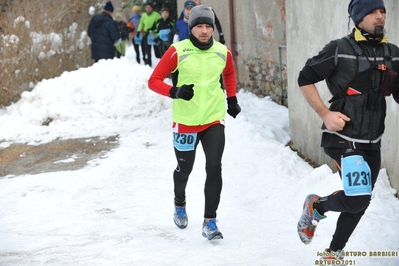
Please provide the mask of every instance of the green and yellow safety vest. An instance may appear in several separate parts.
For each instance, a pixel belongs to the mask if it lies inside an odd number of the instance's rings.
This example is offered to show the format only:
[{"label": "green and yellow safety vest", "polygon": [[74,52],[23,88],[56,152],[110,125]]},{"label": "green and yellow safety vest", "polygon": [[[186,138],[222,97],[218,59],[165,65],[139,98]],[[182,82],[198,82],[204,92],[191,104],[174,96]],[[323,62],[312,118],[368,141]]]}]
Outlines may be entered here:
[{"label": "green and yellow safety vest", "polygon": [[221,75],[226,65],[227,51],[227,47],[215,41],[212,46],[206,50],[202,50],[194,46],[190,40],[187,39],[173,44],[177,52],[178,60],[177,68],[173,72],[178,71],[178,80],[176,86],[194,84],[194,97],[189,101],[178,99],[173,100],[172,109],[172,116],[173,122],[190,126],[205,125],[216,121],[225,120],[226,108],[225,92],[221,87]]}]

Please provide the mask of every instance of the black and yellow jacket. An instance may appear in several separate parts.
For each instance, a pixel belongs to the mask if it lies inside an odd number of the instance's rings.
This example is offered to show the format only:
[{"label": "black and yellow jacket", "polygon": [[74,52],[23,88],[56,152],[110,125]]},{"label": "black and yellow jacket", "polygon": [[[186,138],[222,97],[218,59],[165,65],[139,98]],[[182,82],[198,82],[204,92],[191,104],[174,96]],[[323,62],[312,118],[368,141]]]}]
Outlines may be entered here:
[{"label": "black and yellow jacket", "polygon": [[[298,82],[299,86],[314,84],[325,79],[332,97],[329,110],[342,112],[352,120],[347,123],[342,131],[328,131],[323,123],[322,128],[323,133],[322,142],[322,147],[337,148],[343,148],[355,146],[359,148],[378,149],[380,145],[380,141],[385,128],[384,122],[386,114],[386,106],[385,97],[381,90],[381,83],[387,73],[391,70],[399,73],[399,48],[395,45],[388,43],[385,36],[380,42],[367,40],[356,27],[348,37],[332,41],[323,48],[318,55],[308,60],[299,75]],[[393,90],[393,96],[396,102],[399,102],[399,86]],[[349,40],[349,38],[353,39],[362,52],[358,55],[356,50]],[[393,69],[385,69],[388,64]]]}]

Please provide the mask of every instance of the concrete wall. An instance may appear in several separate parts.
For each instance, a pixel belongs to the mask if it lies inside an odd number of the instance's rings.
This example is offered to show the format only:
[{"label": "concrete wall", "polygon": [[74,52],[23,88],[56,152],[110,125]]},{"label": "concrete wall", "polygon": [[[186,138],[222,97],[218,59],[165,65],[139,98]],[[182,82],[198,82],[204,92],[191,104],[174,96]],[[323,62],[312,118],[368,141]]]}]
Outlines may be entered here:
[{"label": "concrete wall", "polygon": [[[229,0],[203,0],[201,3],[212,7],[221,22],[226,41],[226,46],[234,48],[238,80],[238,87],[243,88],[260,96],[270,96],[278,103],[286,105],[287,87],[285,36],[285,0],[261,0],[243,1],[235,0],[231,1],[234,12],[234,26],[230,22],[229,9],[230,5]],[[231,43],[231,29],[234,28],[236,43]],[[184,0],[178,0],[179,11],[183,9]],[[218,33],[215,31],[215,37],[218,41]],[[280,54],[281,56],[281,63],[282,67],[280,67]]]},{"label": "concrete wall", "polygon": [[[286,4],[287,20],[288,96],[288,102],[290,118],[291,136],[294,147],[314,161],[319,164],[327,163],[334,169],[332,162],[323,152],[320,146],[321,133],[320,128],[322,121],[304,99],[297,84],[297,76],[307,59],[318,53],[330,40],[340,38],[348,33],[348,19],[347,6],[350,1],[324,1],[316,0],[298,1],[288,0]],[[388,105],[387,109],[386,130],[382,143],[383,163],[382,167],[386,168],[393,187],[399,190],[399,165],[396,157],[399,151],[398,132],[399,125],[398,112],[398,106],[390,96],[387,100]],[[397,0],[385,0],[387,12],[387,20],[386,27],[389,41],[399,45],[399,37],[396,33],[399,14]],[[318,89],[326,105],[331,97],[324,81],[317,84]],[[354,27],[351,22],[350,30]]]},{"label": "concrete wall", "polygon": [[[286,104],[286,74],[285,70],[286,58],[286,48],[285,0],[262,0],[260,1],[234,1],[235,7],[236,34],[237,44],[236,49],[238,54],[236,61],[238,68],[238,77],[240,86],[260,96],[270,95],[277,103]],[[281,51],[282,68],[280,68],[279,46]]]},{"label": "concrete wall", "polygon": [[[398,133],[399,125],[399,106],[390,96],[387,100],[387,117],[385,122],[386,130],[382,141],[383,153],[383,167],[386,168],[391,181],[391,185],[399,191],[399,164],[397,159],[399,152],[399,131]],[[387,22],[386,26],[387,30],[387,34],[390,42],[394,43],[399,46],[398,24],[399,18],[399,11],[398,9],[399,5],[397,0],[385,0],[385,3],[387,11]]]}]

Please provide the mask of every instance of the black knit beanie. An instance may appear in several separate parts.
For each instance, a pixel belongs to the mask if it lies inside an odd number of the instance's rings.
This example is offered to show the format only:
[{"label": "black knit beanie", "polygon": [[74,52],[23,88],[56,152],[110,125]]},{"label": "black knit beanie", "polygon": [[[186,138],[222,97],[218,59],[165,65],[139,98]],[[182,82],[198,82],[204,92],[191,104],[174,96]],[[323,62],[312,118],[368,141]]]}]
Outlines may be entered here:
[{"label": "black knit beanie", "polygon": [[373,12],[374,10],[378,9],[382,9],[386,12],[385,6],[383,0],[351,0],[348,7],[348,12],[354,23],[357,25],[362,21],[365,16]]},{"label": "black knit beanie", "polygon": [[111,1],[109,1],[105,4],[104,9],[105,10],[111,12],[111,13],[114,12],[114,7]]}]

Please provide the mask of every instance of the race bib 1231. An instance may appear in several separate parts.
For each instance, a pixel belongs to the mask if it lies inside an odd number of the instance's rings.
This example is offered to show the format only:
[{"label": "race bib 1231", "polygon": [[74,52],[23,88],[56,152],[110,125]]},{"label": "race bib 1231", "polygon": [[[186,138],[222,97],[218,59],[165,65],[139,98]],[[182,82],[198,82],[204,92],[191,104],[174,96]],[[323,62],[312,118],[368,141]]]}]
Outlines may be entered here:
[{"label": "race bib 1231", "polygon": [[371,180],[371,172],[369,166],[362,156],[358,155],[353,155],[341,158],[342,176],[343,186],[345,195],[350,196],[367,195],[371,195],[372,191]]}]

